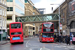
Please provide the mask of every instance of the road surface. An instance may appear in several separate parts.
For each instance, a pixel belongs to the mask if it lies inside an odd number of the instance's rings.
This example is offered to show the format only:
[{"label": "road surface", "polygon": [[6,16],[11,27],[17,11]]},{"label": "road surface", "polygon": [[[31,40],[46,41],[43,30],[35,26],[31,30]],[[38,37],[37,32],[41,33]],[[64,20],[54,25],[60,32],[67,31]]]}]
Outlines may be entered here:
[{"label": "road surface", "polygon": [[18,44],[20,43],[12,45],[9,43],[2,45],[0,45],[0,50],[75,50],[75,46],[73,45],[67,45],[64,43],[48,43],[44,42],[44,43],[39,42],[39,38],[37,37],[32,37],[24,39],[24,44]]}]

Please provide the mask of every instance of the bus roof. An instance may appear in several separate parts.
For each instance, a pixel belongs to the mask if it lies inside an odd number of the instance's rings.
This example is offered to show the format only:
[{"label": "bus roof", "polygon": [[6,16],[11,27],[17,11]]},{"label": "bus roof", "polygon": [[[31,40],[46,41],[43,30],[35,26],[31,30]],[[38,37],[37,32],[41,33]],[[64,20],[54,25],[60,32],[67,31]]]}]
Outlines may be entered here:
[{"label": "bus roof", "polygon": [[21,23],[22,22],[13,22],[9,24]]},{"label": "bus roof", "polygon": [[41,23],[44,24],[55,24],[51,22],[43,22],[45,23]]}]

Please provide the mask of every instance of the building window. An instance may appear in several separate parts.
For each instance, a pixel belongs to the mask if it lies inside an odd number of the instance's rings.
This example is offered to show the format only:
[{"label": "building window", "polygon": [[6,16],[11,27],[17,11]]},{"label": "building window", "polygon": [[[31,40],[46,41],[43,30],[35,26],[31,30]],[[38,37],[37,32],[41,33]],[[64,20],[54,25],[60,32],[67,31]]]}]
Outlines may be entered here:
[{"label": "building window", "polygon": [[15,7],[15,12],[20,13],[18,14],[24,15],[24,11],[20,10],[19,8]]},{"label": "building window", "polygon": [[13,11],[13,7],[7,7],[7,11]]},{"label": "building window", "polygon": [[9,11],[9,7],[7,7],[7,11]]},{"label": "building window", "polygon": [[10,11],[13,11],[13,7],[10,7]]},{"label": "building window", "polygon": [[9,0],[6,1],[9,2]]},{"label": "building window", "polygon": [[35,30],[35,27],[33,27],[33,30]]},{"label": "building window", "polygon": [[13,0],[7,0],[7,2],[13,2]]},{"label": "building window", "polygon": [[25,0],[25,3],[29,2],[27,1],[29,0]]},{"label": "building window", "polygon": [[7,16],[7,20],[12,20],[12,16]]},{"label": "building window", "polygon": [[13,2],[13,0],[10,0],[10,2]]},{"label": "building window", "polygon": [[70,26],[72,30],[74,27],[75,29],[75,21],[72,21]]},{"label": "building window", "polygon": [[33,12],[33,15],[35,15],[35,12]]}]

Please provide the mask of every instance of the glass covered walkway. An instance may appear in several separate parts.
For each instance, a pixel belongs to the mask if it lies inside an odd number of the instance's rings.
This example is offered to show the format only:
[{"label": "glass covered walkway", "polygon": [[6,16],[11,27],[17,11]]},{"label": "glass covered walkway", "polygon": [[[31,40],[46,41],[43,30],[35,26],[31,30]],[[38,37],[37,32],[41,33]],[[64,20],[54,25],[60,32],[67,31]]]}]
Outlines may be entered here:
[{"label": "glass covered walkway", "polygon": [[43,15],[38,15],[26,16],[22,16],[16,17],[16,22],[36,22],[49,21],[58,21],[59,19],[59,14],[45,14]]}]

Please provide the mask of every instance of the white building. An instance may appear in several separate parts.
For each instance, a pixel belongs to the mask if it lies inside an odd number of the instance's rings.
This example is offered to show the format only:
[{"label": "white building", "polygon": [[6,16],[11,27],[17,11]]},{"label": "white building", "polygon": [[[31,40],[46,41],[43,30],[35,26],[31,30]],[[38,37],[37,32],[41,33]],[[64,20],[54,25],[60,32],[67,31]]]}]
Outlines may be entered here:
[{"label": "white building", "polygon": [[24,0],[7,0],[7,7],[8,5],[7,10],[7,23],[9,28],[9,23],[14,22],[15,22],[15,18],[18,16],[24,16],[25,14],[24,15],[25,10],[24,9],[25,5],[23,4],[25,4]]},{"label": "white building", "polygon": [[[6,38],[6,28],[7,26],[6,25],[7,21],[6,23],[7,19],[7,12],[6,14],[7,11],[6,0],[0,0],[0,39],[1,41],[1,36],[4,41]],[[2,37],[1,35],[2,33]]]}]

